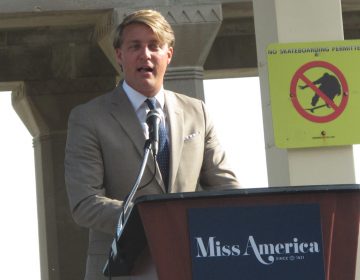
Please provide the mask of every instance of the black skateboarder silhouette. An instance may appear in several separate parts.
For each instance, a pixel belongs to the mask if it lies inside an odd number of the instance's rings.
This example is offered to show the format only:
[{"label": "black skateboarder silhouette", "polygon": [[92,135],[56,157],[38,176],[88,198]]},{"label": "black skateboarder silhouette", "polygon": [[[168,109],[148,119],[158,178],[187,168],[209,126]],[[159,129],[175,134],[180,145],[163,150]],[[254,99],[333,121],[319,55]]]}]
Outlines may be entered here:
[{"label": "black skateboarder silhouette", "polygon": [[[322,77],[321,77],[315,81],[311,82],[315,85],[321,85],[317,88],[326,95],[329,99],[333,100],[336,96],[341,94],[341,86],[338,80],[335,76],[331,75],[328,73],[324,73]],[[319,96],[315,91],[315,93],[312,99],[311,104],[313,107],[307,110],[314,112],[314,110],[325,106],[330,107],[326,102],[323,105],[317,106],[316,105],[319,100]],[[299,86],[300,89],[304,89],[310,86],[306,85],[302,85],[304,86]]]}]

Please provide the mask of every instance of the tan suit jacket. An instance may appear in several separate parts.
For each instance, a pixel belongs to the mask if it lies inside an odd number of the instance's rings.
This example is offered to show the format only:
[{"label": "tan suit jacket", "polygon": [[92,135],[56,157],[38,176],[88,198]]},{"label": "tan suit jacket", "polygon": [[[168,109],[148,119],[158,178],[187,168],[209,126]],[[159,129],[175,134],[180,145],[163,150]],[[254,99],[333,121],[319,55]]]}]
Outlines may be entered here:
[{"label": "tan suit jacket", "polygon": [[[69,118],[65,160],[65,178],[71,210],[75,221],[80,225],[90,229],[87,270],[86,279],[104,279],[100,275],[108,255],[121,209],[122,200],[128,194],[136,179],[144,152],[145,136],[132,105],[123,90],[119,85],[115,90],[97,98],[72,110]],[[169,123],[170,131],[170,159],[169,192],[194,192],[200,184],[203,189],[227,187],[238,187],[238,183],[233,173],[227,165],[225,155],[218,142],[213,125],[202,101],[169,91],[165,91],[165,108]],[[139,191],[138,196],[148,194],[157,194],[164,193],[165,189],[158,171],[156,177],[151,184]],[[150,158],[142,180],[143,184],[150,181],[155,168],[154,161]]]}]

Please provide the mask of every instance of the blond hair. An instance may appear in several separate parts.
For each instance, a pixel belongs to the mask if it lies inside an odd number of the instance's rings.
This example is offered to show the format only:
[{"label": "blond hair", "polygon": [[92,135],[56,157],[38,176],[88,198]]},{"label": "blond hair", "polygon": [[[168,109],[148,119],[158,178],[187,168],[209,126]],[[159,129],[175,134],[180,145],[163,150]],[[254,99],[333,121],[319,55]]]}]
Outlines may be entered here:
[{"label": "blond hair", "polygon": [[123,33],[125,28],[131,24],[139,23],[146,25],[151,28],[151,29],[157,37],[161,44],[168,44],[169,47],[174,47],[175,43],[175,39],[174,32],[172,28],[166,19],[158,12],[154,10],[138,10],[126,16],[122,22],[116,29],[113,44],[113,48],[120,48],[123,42]]}]

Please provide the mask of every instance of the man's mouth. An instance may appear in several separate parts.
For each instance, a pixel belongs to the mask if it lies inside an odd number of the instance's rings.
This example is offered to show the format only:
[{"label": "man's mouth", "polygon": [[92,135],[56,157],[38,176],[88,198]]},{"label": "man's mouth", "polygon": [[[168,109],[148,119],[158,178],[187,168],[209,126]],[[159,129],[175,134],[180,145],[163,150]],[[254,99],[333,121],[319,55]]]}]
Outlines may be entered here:
[{"label": "man's mouth", "polygon": [[148,73],[152,73],[153,72],[153,68],[151,67],[140,67],[136,69],[138,70],[136,71]]}]

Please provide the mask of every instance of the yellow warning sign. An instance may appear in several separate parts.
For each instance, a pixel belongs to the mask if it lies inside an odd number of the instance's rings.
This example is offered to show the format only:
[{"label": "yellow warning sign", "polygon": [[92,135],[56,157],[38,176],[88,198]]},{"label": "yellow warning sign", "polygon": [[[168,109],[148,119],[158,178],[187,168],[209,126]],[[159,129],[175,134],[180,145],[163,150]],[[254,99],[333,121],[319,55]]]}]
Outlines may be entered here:
[{"label": "yellow warning sign", "polygon": [[283,148],[317,147],[319,146],[348,145],[360,143],[360,127],[356,124],[360,119],[360,40],[348,40],[346,41],[318,42],[282,44],[271,44],[267,49],[271,104],[275,141],[276,146]]}]

